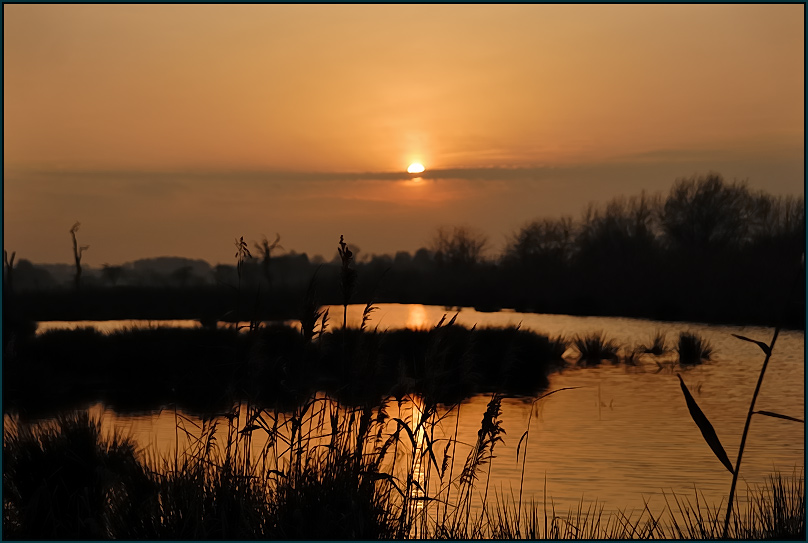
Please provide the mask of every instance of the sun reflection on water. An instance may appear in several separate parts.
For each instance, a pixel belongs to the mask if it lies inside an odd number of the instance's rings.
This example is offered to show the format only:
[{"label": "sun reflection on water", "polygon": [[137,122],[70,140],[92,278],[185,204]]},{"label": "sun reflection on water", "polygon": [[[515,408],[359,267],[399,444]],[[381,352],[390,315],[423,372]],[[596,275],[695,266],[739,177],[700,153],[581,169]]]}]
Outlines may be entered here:
[{"label": "sun reflection on water", "polygon": [[419,304],[413,304],[409,306],[409,311],[406,323],[406,328],[416,330],[429,328],[428,318],[426,310],[424,306]]},{"label": "sun reflection on water", "polygon": [[[421,420],[425,416],[423,402],[420,397],[410,396],[410,416],[408,422],[415,438],[415,448],[413,452],[412,467],[412,485],[409,495],[410,501],[408,515],[414,520],[424,509],[424,500],[427,496],[427,471],[429,467],[423,465],[426,449],[424,425]],[[414,522],[413,527],[417,530],[418,523]]]}]

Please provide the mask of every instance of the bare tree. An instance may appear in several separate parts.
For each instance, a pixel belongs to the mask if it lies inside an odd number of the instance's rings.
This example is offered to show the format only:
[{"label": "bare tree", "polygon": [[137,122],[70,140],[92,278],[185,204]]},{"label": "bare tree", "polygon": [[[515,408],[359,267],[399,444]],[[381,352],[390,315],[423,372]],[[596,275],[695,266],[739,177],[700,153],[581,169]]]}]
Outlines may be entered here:
[{"label": "bare tree", "polygon": [[712,251],[733,245],[737,245],[746,241],[752,222],[753,199],[747,187],[741,183],[726,184],[720,174],[711,173],[706,176],[677,180],[665,202],[661,218],[662,227],[669,243],[674,246],[702,251]]},{"label": "bare tree", "polygon": [[486,236],[482,233],[469,226],[456,226],[451,229],[444,227],[438,229],[433,239],[431,248],[437,261],[454,266],[473,266],[483,261],[483,253],[488,241]]},{"label": "bare tree", "polygon": [[76,271],[74,282],[76,291],[80,291],[80,283],[82,270],[81,267],[81,261],[82,255],[85,250],[89,249],[89,245],[83,246],[79,246],[77,241],[76,234],[80,226],[80,222],[76,222],[70,229],[70,233],[72,237],[74,257],[75,261]]},{"label": "bare tree", "polygon": [[572,252],[575,232],[573,222],[570,217],[563,217],[559,219],[550,219],[536,220],[526,224],[511,236],[506,247],[504,256],[507,261],[527,265],[539,264],[552,262],[563,263],[569,260]]},{"label": "bare tree", "polygon": [[660,214],[661,205],[659,197],[646,195],[644,191],[638,196],[614,198],[601,207],[591,203],[584,211],[576,237],[577,258],[591,264],[601,262],[621,262],[626,263],[634,261],[639,257],[650,255],[655,250],[657,243],[657,218]]}]

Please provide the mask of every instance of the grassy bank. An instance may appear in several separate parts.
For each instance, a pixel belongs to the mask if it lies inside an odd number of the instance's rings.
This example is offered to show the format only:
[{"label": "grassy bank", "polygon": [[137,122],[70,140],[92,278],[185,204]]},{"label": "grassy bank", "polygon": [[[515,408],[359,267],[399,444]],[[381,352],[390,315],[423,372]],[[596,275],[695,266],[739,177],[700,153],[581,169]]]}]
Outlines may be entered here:
[{"label": "grassy bank", "polygon": [[[321,317],[302,330],[282,325],[258,326],[250,330],[227,328],[139,328],[104,334],[93,329],[53,330],[35,336],[31,328],[4,345],[4,410],[33,416],[46,415],[100,401],[122,412],[154,410],[166,405],[177,405],[187,411],[201,414],[224,411],[236,402],[249,400],[264,406],[296,407],[315,391],[324,391],[348,405],[379,402],[383,397],[402,397],[408,394],[428,395],[443,403],[451,404],[476,394],[494,392],[512,395],[532,396],[546,389],[549,374],[571,364],[637,363],[639,357],[676,363],[672,350],[652,351],[643,346],[621,345],[597,332],[567,340],[513,327],[493,328],[468,328],[445,320],[429,330],[378,330],[333,327]],[[681,364],[700,362],[697,354],[680,360]],[[702,338],[683,333],[679,339],[700,342]]]},{"label": "grassy bank", "polygon": [[[215,420],[207,419],[192,434],[191,446],[173,456],[159,457],[141,450],[127,437],[102,431],[100,423],[84,413],[60,417],[54,423],[34,426],[16,421],[4,428],[3,538],[64,539],[474,539],[482,538],[601,539],[715,539],[722,533],[721,508],[671,495],[663,511],[607,514],[598,506],[562,512],[532,496],[502,495],[488,488],[489,471],[503,430],[499,420],[500,396],[493,395],[483,416],[476,443],[433,439],[441,413],[427,396],[418,411],[404,417],[390,399],[377,408],[366,406],[347,408],[328,398],[311,397],[289,416],[248,404]],[[750,489],[750,506],[733,517],[730,539],[805,539],[805,510],[803,476],[774,476],[762,487]],[[462,469],[453,469],[452,458],[465,459]],[[258,454],[252,444],[261,436],[263,445]],[[483,502],[482,510],[470,505]]]},{"label": "grassy bank", "polygon": [[120,409],[154,409],[170,403],[198,413],[222,411],[237,401],[250,399],[263,405],[298,406],[311,392],[326,391],[347,403],[377,402],[385,396],[401,397],[407,394],[430,394],[448,404],[481,392],[505,392],[515,394],[533,394],[546,388],[548,374],[564,364],[565,341],[514,327],[471,329],[448,322],[428,330],[401,330],[383,331],[331,328],[321,333],[322,322],[313,338],[289,326],[263,326],[248,333],[231,328],[205,329],[154,328],[130,330],[106,334],[89,329],[55,330],[36,336],[23,336],[13,344],[4,362],[4,399],[6,410],[24,411],[45,410],[101,400]]}]

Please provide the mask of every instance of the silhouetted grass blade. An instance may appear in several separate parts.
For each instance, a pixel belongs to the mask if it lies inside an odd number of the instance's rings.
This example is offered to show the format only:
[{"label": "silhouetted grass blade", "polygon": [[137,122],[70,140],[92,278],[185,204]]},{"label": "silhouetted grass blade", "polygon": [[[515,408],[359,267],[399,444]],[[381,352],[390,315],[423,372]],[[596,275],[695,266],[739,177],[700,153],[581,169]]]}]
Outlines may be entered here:
[{"label": "silhouetted grass blade", "polygon": [[395,477],[387,473],[382,472],[370,471],[360,471],[360,474],[372,480],[384,480],[388,481],[399,494],[403,497],[405,497],[405,495],[398,486],[395,482]]},{"label": "silhouetted grass blade", "polygon": [[[542,395],[535,400],[534,400],[533,405],[534,407],[537,402],[554,394],[566,390],[571,390],[576,389],[582,387],[576,386],[572,387],[565,387],[548,392]],[[519,441],[517,446],[516,455],[516,460],[518,461],[522,442],[528,437],[529,431],[529,425],[528,429],[524,432]],[[532,406],[531,408],[531,413],[534,411]]]},{"label": "silhouetted grass blade", "polygon": [[687,388],[681,376],[677,374],[691,416],[699,428],[705,440],[716,456],[729,471],[734,474],[734,469],[710,422],[699,407]]},{"label": "silhouetted grass blade", "polygon": [[750,338],[735,334],[731,334],[737,338],[749,342],[757,344],[763,351],[767,355],[771,355],[771,351],[770,347],[766,344],[760,341],[754,340]]},{"label": "silhouetted grass blade", "polygon": [[427,444],[426,450],[422,452],[422,457],[428,452],[431,460],[436,470],[440,470],[439,469],[435,456],[432,449],[433,445],[433,442],[425,432],[424,437]]},{"label": "silhouetted grass blade", "polygon": [[789,416],[768,411],[764,411],[755,411],[755,413],[772,417],[799,422],[804,424],[804,420]]},{"label": "silhouetted grass blade", "polygon": [[399,418],[392,419],[399,425],[399,427],[404,429],[409,437],[414,451],[417,449],[417,442],[415,437],[413,433],[408,424]]},{"label": "silhouetted grass blade", "polygon": [[524,440],[528,435],[529,430],[526,430],[521,437],[518,443],[516,453],[516,458],[517,462],[519,460],[519,456],[521,445]]}]

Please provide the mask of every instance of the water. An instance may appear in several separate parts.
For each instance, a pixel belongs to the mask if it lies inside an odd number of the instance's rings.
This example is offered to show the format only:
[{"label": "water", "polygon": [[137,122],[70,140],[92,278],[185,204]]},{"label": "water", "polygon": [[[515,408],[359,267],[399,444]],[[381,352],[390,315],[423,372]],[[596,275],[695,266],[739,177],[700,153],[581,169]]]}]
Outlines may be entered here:
[{"label": "water", "polygon": [[[714,346],[714,360],[688,369],[647,357],[635,366],[605,364],[595,367],[571,367],[550,376],[550,390],[572,387],[533,404],[533,398],[504,398],[500,421],[507,434],[496,447],[490,473],[490,487],[518,500],[524,458],[523,501],[545,502],[559,514],[596,501],[608,511],[640,511],[647,502],[652,511],[661,511],[672,494],[694,500],[694,486],[709,504],[718,505],[728,493],[732,476],[711,452],[688,412],[676,373],[681,373],[686,384],[713,426],[734,465],[746,415],[764,357],[757,345],[737,340],[734,333],[769,343],[773,330],[768,328],[658,322],[637,319],[530,314],[512,312],[482,313],[467,308],[458,312],[432,306],[381,304],[367,325],[383,330],[403,327],[418,328],[433,326],[445,315],[463,325],[492,326],[516,325],[552,336],[583,334],[600,331],[623,344],[649,343],[657,330],[666,333],[670,345],[682,330],[696,332]],[[741,469],[739,500],[744,498],[744,484],[759,485],[776,469],[787,475],[804,469],[804,424],[757,415],[753,419]],[[805,418],[804,332],[786,331],[780,333],[755,409]],[[104,424],[133,434],[141,446],[171,454],[177,438],[173,409],[137,416],[120,416],[98,404],[92,410],[102,416]],[[489,396],[476,396],[461,403],[458,427],[459,442],[474,443]],[[196,321],[118,321],[103,323],[103,330],[145,325],[197,326]],[[364,306],[349,306],[348,325],[359,326]],[[469,447],[458,446],[454,462],[455,476],[461,470]],[[454,410],[441,426],[447,437],[455,432]],[[341,326],[342,306],[331,308],[331,326]],[[515,450],[530,421],[526,456],[523,442],[518,462]],[[67,328],[92,323],[60,323]],[[55,326],[51,323],[40,323],[40,331]],[[566,357],[575,359],[572,349]]]}]

